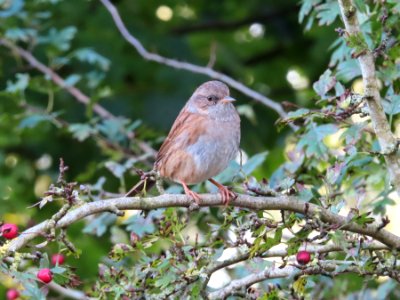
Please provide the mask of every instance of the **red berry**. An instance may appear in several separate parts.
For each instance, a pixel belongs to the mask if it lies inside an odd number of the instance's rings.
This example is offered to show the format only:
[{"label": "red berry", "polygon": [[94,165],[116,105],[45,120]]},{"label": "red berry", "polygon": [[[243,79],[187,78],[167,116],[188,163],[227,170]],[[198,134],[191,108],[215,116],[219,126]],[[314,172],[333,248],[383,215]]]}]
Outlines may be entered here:
[{"label": "red berry", "polygon": [[309,263],[311,259],[311,256],[309,252],[305,250],[303,250],[298,252],[296,258],[298,263],[302,265],[305,265]]},{"label": "red berry", "polygon": [[53,279],[51,270],[47,268],[43,268],[45,269],[40,269],[38,273],[37,274],[37,278],[41,281],[45,283],[48,283],[52,281],[52,279]]},{"label": "red berry", "polygon": [[60,265],[64,264],[65,260],[65,259],[64,255],[58,253],[53,255],[52,256],[51,261],[53,265],[58,265],[56,264]]},{"label": "red berry", "polygon": [[7,300],[13,300],[17,299],[20,295],[18,291],[19,290],[13,289],[9,289],[6,294],[6,296]]},{"label": "red berry", "polygon": [[7,239],[14,239],[18,234],[18,226],[14,224],[10,223],[5,223],[7,224],[2,225],[0,230],[3,237]]}]

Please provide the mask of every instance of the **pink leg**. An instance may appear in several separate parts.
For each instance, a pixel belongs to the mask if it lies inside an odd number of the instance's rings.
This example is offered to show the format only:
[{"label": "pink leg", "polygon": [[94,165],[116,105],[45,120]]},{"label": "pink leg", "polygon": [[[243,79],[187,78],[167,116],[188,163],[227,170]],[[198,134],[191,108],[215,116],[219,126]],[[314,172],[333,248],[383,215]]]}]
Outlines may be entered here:
[{"label": "pink leg", "polygon": [[187,186],[185,182],[181,181],[180,182],[184,189],[186,195],[190,197],[198,204],[200,204],[200,195],[190,190],[188,186]]},{"label": "pink leg", "polygon": [[223,204],[228,205],[231,199],[234,199],[238,196],[233,192],[228,189],[228,188],[214,180],[215,179],[210,178],[209,181],[216,186],[219,190],[222,197]]}]

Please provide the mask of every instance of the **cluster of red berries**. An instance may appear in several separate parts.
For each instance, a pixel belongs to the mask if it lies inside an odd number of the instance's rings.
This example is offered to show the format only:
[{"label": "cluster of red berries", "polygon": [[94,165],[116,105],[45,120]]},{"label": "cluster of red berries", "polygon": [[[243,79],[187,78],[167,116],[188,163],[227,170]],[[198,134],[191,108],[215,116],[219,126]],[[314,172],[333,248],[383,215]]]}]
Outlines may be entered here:
[{"label": "cluster of red berries", "polygon": [[[42,268],[44,269],[40,269],[37,274],[37,278],[41,281],[47,284],[48,283],[52,281],[53,277],[53,275],[50,269],[48,268]],[[51,258],[51,263],[54,265],[61,265],[65,262],[65,258],[64,255],[57,253],[58,254],[53,254]]]},{"label": "cluster of red berries", "polygon": [[[40,281],[46,284],[51,282],[53,279],[53,275],[52,271],[48,268],[43,268],[38,271],[38,272],[36,276]],[[51,256],[51,263],[54,265],[62,265],[65,261],[65,256],[61,254],[58,253]],[[7,291],[6,295],[6,299],[9,300],[15,300],[19,298],[20,294],[18,290],[13,288]]]},{"label": "cluster of red berries", "polygon": [[[0,228],[0,235],[6,239],[10,240],[16,238],[18,235],[18,226],[14,224],[10,223],[4,223]],[[53,274],[49,268],[42,268],[37,272],[37,277],[41,282],[46,283],[50,283],[53,279]],[[58,253],[51,256],[51,263],[54,265],[62,265],[65,261],[64,255]],[[6,296],[6,300],[15,300],[19,298],[20,294],[18,290],[14,288],[12,288],[7,291]]]}]

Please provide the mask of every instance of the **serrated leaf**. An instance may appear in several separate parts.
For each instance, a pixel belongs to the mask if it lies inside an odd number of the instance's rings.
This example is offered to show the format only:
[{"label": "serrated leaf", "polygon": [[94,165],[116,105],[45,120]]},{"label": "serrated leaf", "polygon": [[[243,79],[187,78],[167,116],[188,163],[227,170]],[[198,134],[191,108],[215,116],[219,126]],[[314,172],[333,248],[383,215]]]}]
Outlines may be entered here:
[{"label": "serrated leaf", "polygon": [[357,77],[361,76],[361,71],[358,63],[357,60],[353,59],[349,59],[339,63],[337,67],[336,77],[339,79],[347,82]]},{"label": "serrated leaf", "polygon": [[101,123],[97,125],[98,130],[106,136],[110,140],[119,142],[123,140],[126,136],[125,135],[126,130],[125,127],[129,124],[129,120],[128,120],[124,118],[115,118],[113,119],[105,120]]},{"label": "serrated leaf", "polygon": [[74,37],[77,31],[76,27],[70,26],[59,30],[55,28],[51,28],[46,36],[42,36],[38,38],[38,43],[41,44],[50,44],[60,51],[67,51],[70,47],[70,43],[71,41]]},{"label": "serrated leaf", "polygon": [[16,80],[15,82],[9,81],[7,81],[7,86],[5,90],[6,92],[13,93],[24,91],[28,86],[30,77],[29,78],[29,74],[17,73],[16,76]]},{"label": "serrated leaf", "polygon": [[69,86],[73,86],[78,82],[80,81],[81,77],[80,75],[76,74],[71,74],[73,75],[69,75],[65,80],[66,85]]},{"label": "serrated leaf", "polygon": [[62,274],[66,272],[68,270],[65,268],[60,266],[56,266],[52,268],[51,267],[51,272],[54,274]]},{"label": "serrated leaf", "polygon": [[249,175],[258,167],[265,161],[267,154],[268,156],[268,151],[266,151],[257,154],[248,159],[246,163],[243,165],[242,170],[245,174],[247,176]]},{"label": "serrated leaf", "polygon": [[308,127],[308,131],[302,136],[298,143],[298,147],[301,149],[305,149],[306,156],[309,157],[313,156],[322,157],[326,156],[327,148],[323,142],[324,137],[337,131],[337,127],[332,124],[326,124],[318,126],[314,124],[310,124]]},{"label": "serrated leaf", "polygon": [[101,215],[92,220],[87,224],[83,230],[84,233],[94,234],[99,237],[103,235],[107,230],[107,229],[110,225],[114,224],[117,218],[115,214],[109,213],[102,213]]},{"label": "serrated leaf", "polygon": [[41,258],[40,261],[40,269],[47,268],[49,268],[50,264],[49,259],[47,253],[44,253]]},{"label": "serrated leaf", "polygon": [[143,237],[145,233],[153,233],[155,230],[155,226],[154,226],[151,214],[150,214],[145,218],[140,215],[134,215],[124,222],[125,225],[127,225],[126,230],[129,231],[133,232],[139,236],[139,237]]},{"label": "serrated leaf", "polygon": [[313,88],[316,93],[323,99],[327,99],[327,93],[334,87],[335,87],[336,82],[336,78],[332,75],[332,71],[328,68],[320,77],[318,81],[313,84]]},{"label": "serrated leaf", "polygon": [[68,131],[72,133],[73,137],[77,139],[77,140],[81,142],[88,138],[90,136],[97,133],[97,130],[88,124],[82,124],[76,123],[78,124],[72,124],[68,127]]},{"label": "serrated leaf", "polygon": [[387,3],[394,4],[394,6],[392,6],[392,10],[395,12],[399,13],[400,11],[400,2],[397,0],[387,0]]},{"label": "serrated leaf", "polygon": [[300,7],[299,16],[299,23],[302,23],[305,17],[305,16],[309,15],[313,7],[322,1],[323,0],[302,0],[301,9]]},{"label": "serrated leaf", "polygon": [[318,24],[321,25],[331,25],[340,14],[340,10],[337,1],[331,1],[326,3],[321,4],[316,7],[317,13],[317,17],[319,20]]},{"label": "serrated leaf", "polygon": [[7,5],[4,6],[6,7],[1,7],[0,14],[0,18],[7,18],[12,16],[20,12],[22,9],[24,5],[24,0],[13,0]]},{"label": "serrated leaf", "polygon": [[6,30],[5,35],[6,38],[13,41],[20,41],[27,42],[37,36],[37,30],[30,28],[11,28]]},{"label": "serrated leaf", "polygon": [[366,213],[364,213],[355,217],[351,220],[358,224],[364,226],[365,226],[374,222],[375,220],[374,218],[370,217],[369,218],[370,212]]},{"label": "serrated leaf", "polygon": [[293,284],[293,289],[296,293],[300,295],[304,295],[305,289],[306,283],[307,285],[307,277],[305,276],[300,276]]},{"label": "serrated leaf", "polygon": [[288,113],[288,117],[287,118],[294,120],[300,118],[301,118],[307,115],[310,111],[310,110],[305,108],[301,108],[295,111],[292,111]]},{"label": "serrated leaf", "polygon": [[83,62],[87,62],[98,66],[104,71],[108,70],[110,66],[110,60],[109,60],[105,57],[97,53],[97,52],[90,48],[81,48],[83,49],[76,50],[74,54],[75,57],[79,60]]},{"label": "serrated leaf", "polygon": [[21,120],[20,125],[19,123],[19,128],[23,129],[24,128],[32,128],[36,126],[40,123],[44,121],[52,121],[52,116],[48,115],[40,114],[32,114],[34,115],[29,115],[29,116]]},{"label": "serrated leaf", "polygon": [[393,95],[386,98],[384,102],[383,100],[382,103],[384,110],[386,114],[391,115],[399,114],[400,112],[400,95]]}]

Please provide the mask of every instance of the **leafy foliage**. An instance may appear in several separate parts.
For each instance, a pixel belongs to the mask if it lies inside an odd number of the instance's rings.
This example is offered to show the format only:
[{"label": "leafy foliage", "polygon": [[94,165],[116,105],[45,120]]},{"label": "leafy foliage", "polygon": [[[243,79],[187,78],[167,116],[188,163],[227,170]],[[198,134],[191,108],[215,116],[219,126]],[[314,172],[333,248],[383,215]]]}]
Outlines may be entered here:
[{"label": "leafy foliage", "polygon": [[[294,196],[303,205],[315,204],[335,214],[347,215],[344,228],[324,221],[318,216],[288,212],[253,211],[230,207],[204,207],[194,212],[180,207],[122,214],[117,210],[93,215],[62,230],[50,227],[26,247],[11,255],[6,250],[10,242],[0,241],[1,295],[6,287],[17,286],[28,299],[44,299],[57,293],[41,286],[34,275],[38,268],[51,267],[56,283],[100,299],[160,299],[203,298],[225,287],[233,280],[293,266],[290,276],[262,280],[257,287],[239,287],[231,297],[251,299],[319,299],[363,297],[399,298],[397,250],[368,250],[373,238],[345,230],[345,226],[379,224],[377,232],[397,221],[385,216],[392,211],[397,199],[391,185],[362,94],[360,71],[356,58],[370,51],[374,54],[384,109],[393,130],[398,134],[400,107],[399,62],[400,6],[395,0],[376,2],[354,1],[361,26],[361,34],[349,35],[341,28],[339,4],[333,0],[302,0],[300,8],[292,1],[255,1],[248,3],[229,1],[221,3],[178,1],[161,4],[144,1],[118,1],[118,8],[129,29],[151,51],[203,65],[217,57],[213,68],[223,71],[253,89],[273,99],[290,101],[288,117],[277,121],[280,133],[273,129],[277,115],[241,95],[240,113],[242,118],[242,156],[214,179],[239,192],[255,196]],[[100,1],[79,2],[58,0],[0,1],[1,98],[0,112],[0,220],[15,223],[26,228],[47,218],[56,222],[72,209],[101,200],[121,196],[153,166],[154,155],[173,119],[195,86],[206,79],[199,75],[174,71],[166,66],[148,62],[135,53],[120,36]],[[3,40],[28,51],[36,59],[65,79],[66,86],[60,85],[4,44]],[[316,253],[309,266],[299,266],[292,257],[301,249],[332,245],[340,247],[341,252]],[[47,253],[62,252],[68,256],[66,266],[50,266]],[[94,109],[98,103],[118,117],[102,118]],[[199,192],[216,191],[212,185],[205,183],[192,188]],[[170,8],[171,20],[165,22],[158,14]],[[271,259],[270,252],[283,248],[287,253]],[[88,95],[89,102],[84,107],[76,92]],[[168,192],[181,192],[179,187],[168,184]],[[293,133],[287,130],[289,124],[299,128]],[[69,166],[57,164],[61,156]],[[158,195],[154,188],[146,196]]]}]

